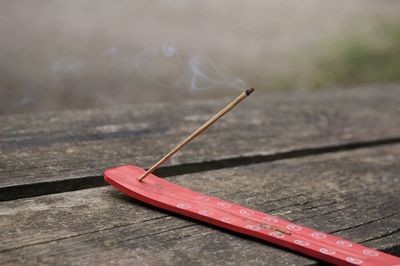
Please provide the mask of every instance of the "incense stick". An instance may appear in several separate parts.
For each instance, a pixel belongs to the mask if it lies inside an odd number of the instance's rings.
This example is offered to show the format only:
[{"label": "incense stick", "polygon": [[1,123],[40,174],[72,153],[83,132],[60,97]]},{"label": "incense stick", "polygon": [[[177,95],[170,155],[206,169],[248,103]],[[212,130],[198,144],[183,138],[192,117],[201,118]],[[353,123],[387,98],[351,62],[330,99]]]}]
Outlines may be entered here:
[{"label": "incense stick", "polygon": [[189,136],[180,143],[160,160],[156,163],[144,173],[137,178],[140,182],[147,176],[153,172],[162,164],[166,161],[177,152],[181,149],[188,143],[208,128],[213,124],[220,118],[228,112],[244,99],[251,94],[255,90],[252,88],[244,91],[235,99],[220,111],[212,117],[204,124],[195,131]]}]

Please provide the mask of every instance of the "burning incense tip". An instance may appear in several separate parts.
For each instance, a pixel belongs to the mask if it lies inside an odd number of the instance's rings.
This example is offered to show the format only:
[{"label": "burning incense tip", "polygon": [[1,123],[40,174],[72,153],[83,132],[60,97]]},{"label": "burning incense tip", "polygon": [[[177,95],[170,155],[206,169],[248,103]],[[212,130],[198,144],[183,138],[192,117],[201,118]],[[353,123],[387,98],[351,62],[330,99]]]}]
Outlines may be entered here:
[{"label": "burning incense tip", "polygon": [[254,93],[254,88],[249,88],[251,89],[247,89],[245,92],[248,97],[253,91]]},{"label": "burning incense tip", "polygon": [[251,94],[254,90],[254,88],[250,88],[241,93],[239,96],[225,107],[211,118],[204,124],[179,144],[159,161],[150,168],[140,176],[137,178],[140,182],[147,176],[153,172],[163,163],[181,149],[188,143],[204,131],[214,123],[220,118],[228,112],[244,99]]}]

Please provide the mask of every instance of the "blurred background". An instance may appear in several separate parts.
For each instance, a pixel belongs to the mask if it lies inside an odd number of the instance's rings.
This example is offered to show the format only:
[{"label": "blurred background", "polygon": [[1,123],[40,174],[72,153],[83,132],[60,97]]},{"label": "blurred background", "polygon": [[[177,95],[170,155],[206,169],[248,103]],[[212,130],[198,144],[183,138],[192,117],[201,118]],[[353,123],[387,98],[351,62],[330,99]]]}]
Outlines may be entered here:
[{"label": "blurred background", "polygon": [[160,1],[144,0],[129,1],[77,0],[62,1],[56,0],[15,0],[0,2],[0,114],[8,114],[71,109],[114,107],[123,104],[134,104],[138,102],[174,102],[190,99],[199,99],[237,94],[244,87],[255,86],[259,93],[287,90],[349,89],[362,86],[393,84],[400,81],[400,1],[390,0],[300,0],[201,1],[179,0]]}]

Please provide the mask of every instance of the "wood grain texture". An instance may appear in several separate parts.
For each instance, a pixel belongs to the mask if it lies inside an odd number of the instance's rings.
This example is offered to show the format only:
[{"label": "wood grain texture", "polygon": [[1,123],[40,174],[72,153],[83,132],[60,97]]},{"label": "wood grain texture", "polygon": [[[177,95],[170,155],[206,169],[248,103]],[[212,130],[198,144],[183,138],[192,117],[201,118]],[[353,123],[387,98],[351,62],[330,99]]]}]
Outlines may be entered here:
[{"label": "wood grain texture", "polygon": [[[110,265],[305,265],[318,263],[313,260],[256,240],[237,235],[155,209],[129,198],[110,187],[102,187],[0,203],[0,264],[45,265],[60,264],[85,265],[89,264]],[[400,200],[399,173],[400,145],[379,147],[285,160],[193,174],[170,177],[170,181],[186,187],[235,202],[262,211],[281,216],[300,224],[338,235],[347,239],[399,255],[400,231]]]},{"label": "wood grain texture", "polygon": [[[155,104],[144,104],[131,107],[117,107],[112,110],[94,110],[9,116],[0,117],[0,189],[17,186],[64,180],[77,180],[83,183],[79,178],[93,177],[89,182],[101,182],[99,177],[106,168],[127,163],[148,167],[230,100],[230,99],[210,101],[194,101],[179,105]],[[178,167],[183,164],[225,160],[255,156],[264,156],[295,151],[373,141],[392,139],[396,142],[400,142],[400,90],[396,86],[383,91],[378,88],[310,93],[273,94],[267,97],[258,97],[256,93],[214,126],[174,157],[169,163]],[[1,190],[0,198],[6,198],[7,190]],[[200,165],[198,169],[207,169],[206,165]]]}]

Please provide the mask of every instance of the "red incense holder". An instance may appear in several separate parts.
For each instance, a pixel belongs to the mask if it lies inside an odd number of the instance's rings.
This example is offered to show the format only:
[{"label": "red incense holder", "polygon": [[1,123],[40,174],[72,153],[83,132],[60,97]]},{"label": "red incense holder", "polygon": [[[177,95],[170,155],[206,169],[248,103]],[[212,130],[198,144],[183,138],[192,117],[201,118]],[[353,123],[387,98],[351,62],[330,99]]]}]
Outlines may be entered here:
[{"label": "red incense holder", "polygon": [[400,265],[400,258],[321,232],[251,209],[213,197],[202,194],[171,183],[154,175],[150,174],[141,183],[136,179],[146,171],[138,167],[128,165],[106,170],[104,176],[106,182],[128,195],[136,199],[160,208],[170,211],[243,234],[258,238],[293,250],[324,261],[339,265]]}]

